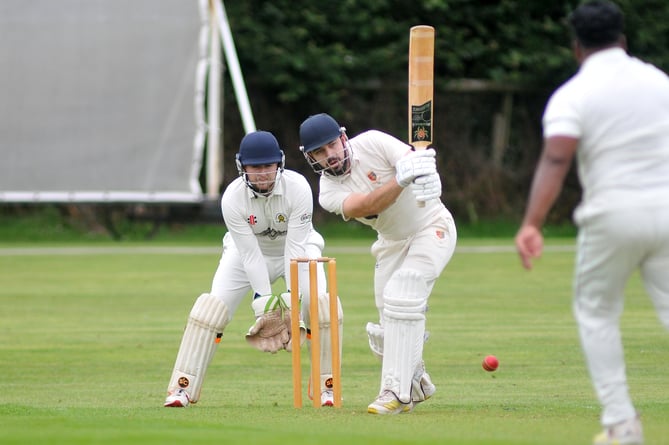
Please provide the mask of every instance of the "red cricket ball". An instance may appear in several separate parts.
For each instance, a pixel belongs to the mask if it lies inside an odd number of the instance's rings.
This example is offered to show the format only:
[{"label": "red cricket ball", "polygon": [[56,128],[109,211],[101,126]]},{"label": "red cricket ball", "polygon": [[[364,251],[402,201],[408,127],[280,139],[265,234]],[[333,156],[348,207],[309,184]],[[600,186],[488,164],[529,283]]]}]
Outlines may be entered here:
[{"label": "red cricket ball", "polygon": [[482,365],[483,369],[489,372],[493,372],[494,371],[498,368],[499,364],[499,360],[493,355],[489,355],[484,358]]}]

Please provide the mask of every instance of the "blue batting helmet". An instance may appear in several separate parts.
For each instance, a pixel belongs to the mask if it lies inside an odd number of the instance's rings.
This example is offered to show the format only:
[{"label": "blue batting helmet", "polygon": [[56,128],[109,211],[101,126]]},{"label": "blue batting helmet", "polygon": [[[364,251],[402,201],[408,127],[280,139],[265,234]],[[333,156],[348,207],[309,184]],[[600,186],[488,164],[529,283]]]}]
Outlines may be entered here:
[{"label": "blue batting helmet", "polygon": [[301,144],[300,149],[303,153],[308,153],[336,139],[341,135],[343,130],[337,122],[329,115],[325,113],[313,115],[308,118],[301,124],[299,132],[300,140]]},{"label": "blue batting helmet", "polygon": [[265,165],[277,163],[283,169],[284,157],[284,153],[280,148],[277,140],[272,133],[265,131],[258,131],[249,133],[242,139],[236,159],[240,166],[251,165]]},{"label": "blue batting helmet", "polygon": [[[236,155],[236,164],[238,172],[248,187],[258,195],[266,196],[270,196],[274,189],[275,185],[279,180],[284,169],[285,161],[284,153],[280,148],[277,140],[271,132],[263,131],[256,131],[247,134],[241,141],[239,151]],[[256,176],[250,177],[244,169],[245,166],[256,166],[271,165],[276,164],[276,169],[274,177],[267,179],[260,179]]]}]

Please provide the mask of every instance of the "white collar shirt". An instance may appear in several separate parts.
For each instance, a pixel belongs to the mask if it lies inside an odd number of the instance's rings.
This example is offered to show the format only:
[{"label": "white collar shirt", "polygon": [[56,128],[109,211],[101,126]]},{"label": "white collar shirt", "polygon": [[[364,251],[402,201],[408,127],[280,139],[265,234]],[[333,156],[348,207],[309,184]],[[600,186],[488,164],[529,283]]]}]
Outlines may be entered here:
[{"label": "white collar shirt", "polygon": [[579,138],[577,156],[579,177],[583,191],[583,199],[575,214],[577,222],[584,217],[620,207],[655,205],[656,201],[669,201],[669,100],[669,77],[654,66],[629,56],[621,47],[596,52],[585,59],[578,72],[551,96],[543,116],[544,137],[567,136]]},{"label": "white collar shirt", "polygon": [[[349,143],[352,151],[352,164],[350,173],[340,176],[322,175],[320,180],[319,203],[328,212],[343,215],[343,202],[352,193],[370,193],[393,179],[396,174],[395,164],[411,147],[389,134],[376,130],[369,130],[350,139]],[[419,207],[411,190],[407,187],[402,192],[396,201],[378,215],[362,218],[356,218],[358,221],[375,229],[381,237],[392,240],[401,240],[410,237],[431,223],[434,215],[446,208],[440,200],[434,199],[427,202],[425,207]]]},{"label": "white collar shirt", "polygon": [[305,257],[304,246],[313,228],[312,223],[313,201],[311,189],[306,179],[299,173],[289,170],[284,170],[272,194],[268,197],[256,195],[245,183],[241,176],[230,183],[224,192],[221,200],[222,214],[228,231],[231,235],[238,250],[251,285],[254,291],[262,295],[271,294],[271,285],[264,257],[284,257],[285,265],[285,278],[288,290],[290,287],[289,268],[290,258]]}]

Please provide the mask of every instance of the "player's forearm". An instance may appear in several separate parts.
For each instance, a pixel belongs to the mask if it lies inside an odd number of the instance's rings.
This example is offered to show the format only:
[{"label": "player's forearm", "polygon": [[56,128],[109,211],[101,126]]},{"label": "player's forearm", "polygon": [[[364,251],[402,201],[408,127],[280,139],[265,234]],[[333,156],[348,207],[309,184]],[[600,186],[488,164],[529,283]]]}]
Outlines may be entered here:
[{"label": "player's forearm", "polygon": [[561,192],[564,179],[569,169],[570,163],[563,161],[557,161],[543,155],[534,177],[531,189],[526,212],[523,221],[523,225],[530,225],[541,228],[550,210]]},{"label": "player's forearm", "polygon": [[553,136],[545,139],[543,151],[536,170],[531,188],[527,209],[523,221],[523,225],[530,225],[540,228],[543,224],[547,215],[561,192],[564,180],[570,168],[578,146],[579,140],[573,137],[563,136]]},{"label": "player's forearm", "polygon": [[404,189],[398,185],[394,178],[387,183],[375,190],[367,194],[353,193],[344,202],[343,209],[344,215],[348,218],[357,218],[377,215],[394,203]]}]

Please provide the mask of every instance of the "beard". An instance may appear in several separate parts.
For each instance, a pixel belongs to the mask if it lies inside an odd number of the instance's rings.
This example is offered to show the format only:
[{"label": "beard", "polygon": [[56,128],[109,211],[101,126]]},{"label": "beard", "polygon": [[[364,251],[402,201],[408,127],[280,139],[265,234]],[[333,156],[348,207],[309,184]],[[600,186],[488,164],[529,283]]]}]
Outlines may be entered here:
[{"label": "beard", "polygon": [[324,169],[324,172],[332,176],[342,176],[348,174],[350,170],[351,162],[350,158],[346,152],[343,159],[337,163],[337,167],[329,167]]}]

